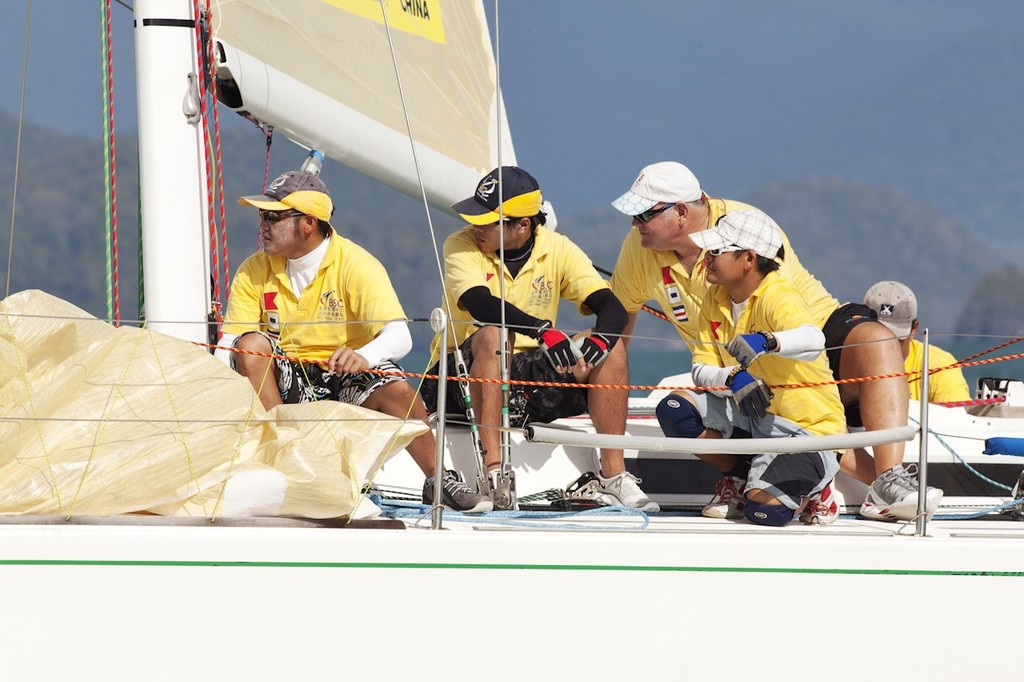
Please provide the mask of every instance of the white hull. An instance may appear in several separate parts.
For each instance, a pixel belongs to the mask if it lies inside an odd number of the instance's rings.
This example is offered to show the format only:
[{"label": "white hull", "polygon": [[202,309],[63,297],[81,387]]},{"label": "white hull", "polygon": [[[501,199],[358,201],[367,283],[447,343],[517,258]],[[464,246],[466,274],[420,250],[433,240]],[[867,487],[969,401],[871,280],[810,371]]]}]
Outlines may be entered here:
[{"label": "white hull", "polygon": [[[929,537],[898,536],[894,524],[842,519],[829,528],[795,526],[774,530],[699,518],[667,517],[639,532],[635,520],[594,519],[591,524],[622,526],[621,530],[548,529],[450,523],[450,530],[384,530],[301,527],[217,527],[160,525],[0,525],[0,577],[8,588],[0,619],[7,679],[93,679],[120,680],[359,678],[438,680],[474,673],[493,679],[715,679],[727,669],[766,664],[767,680],[826,668],[834,679],[861,679],[871,670],[884,669],[887,679],[1006,679],[1015,664],[1011,654],[1019,638],[1016,617],[1024,603],[1024,526],[1004,521],[931,523]],[[873,650],[868,660],[852,653],[859,645]]]}]

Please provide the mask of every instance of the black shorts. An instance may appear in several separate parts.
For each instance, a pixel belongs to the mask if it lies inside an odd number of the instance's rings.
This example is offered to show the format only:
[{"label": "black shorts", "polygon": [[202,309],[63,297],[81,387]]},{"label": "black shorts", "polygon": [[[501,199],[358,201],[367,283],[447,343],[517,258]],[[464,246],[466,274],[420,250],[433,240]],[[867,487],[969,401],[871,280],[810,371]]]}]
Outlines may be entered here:
[{"label": "black shorts", "polygon": [[[877,320],[877,313],[866,305],[855,303],[846,303],[835,310],[828,318],[822,328],[825,339],[826,354],[833,376],[836,380],[840,379],[840,363],[843,347],[851,330],[860,324]],[[857,427],[863,426],[858,402],[856,402],[845,406],[846,418],[848,426]]]},{"label": "black shorts", "polygon": [[[527,386],[512,384],[509,397],[510,423],[518,428],[527,423],[549,423],[559,418],[579,415],[588,412],[588,386],[568,387]],[[572,373],[559,373],[551,365],[541,349],[513,354],[511,362],[510,380],[518,381],[577,383]],[[448,414],[465,415],[465,403],[458,382],[449,377],[446,398],[446,410]],[[437,389],[438,383],[436,379],[424,379],[419,390],[429,413],[437,411]],[[460,347],[467,368],[472,368],[472,335]],[[448,354],[448,368],[450,377],[455,373],[454,354]],[[427,373],[436,375],[439,365],[435,364]]]}]

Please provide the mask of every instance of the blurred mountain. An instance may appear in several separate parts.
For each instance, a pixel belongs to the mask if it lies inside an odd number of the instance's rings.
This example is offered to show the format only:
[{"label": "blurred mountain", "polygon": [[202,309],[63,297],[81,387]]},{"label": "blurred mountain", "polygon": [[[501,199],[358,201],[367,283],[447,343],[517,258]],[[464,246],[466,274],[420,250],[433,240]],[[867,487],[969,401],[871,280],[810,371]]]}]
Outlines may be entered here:
[{"label": "blurred mountain", "polygon": [[[767,211],[785,229],[804,264],[841,300],[860,300],[865,290],[878,279],[898,279],[917,291],[922,321],[937,333],[950,333],[980,320],[972,313],[985,310],[988,318],[1000,318],[993,311],[1019,310],[1024,291],[1018,271],[1007,271],[1007,252],[994,250],[937,208],[889,188],[831,179],[768,183],[738,198]],[[26,126],[23,137],[9,289],[41,288],[102,317],[106,309],[102,143]],[[322,171],[337,206],[333,223],[340,232],[368,248],[384,263],[410,317],[426,318],[440,300],[440,277],[424,211],[419,202],[336,163],[328,162]],[[253,127],[232,126],[223,132],[222,143],[231,271],[257,247],[255,212],[237,205],[236,197],[262,188],[266,149],[263,135]],[[132,134],[117,138],[119,265],[122,319],[135,319],[137,312],[137,142]],[[601,268],[612,269],[629,222],[609,206],[559,216],[559,230],[581,245]],[[0,158],[0,187],[13,188],[15,123],[0,115],[0,149],[10,152]],[[271,176],[299,166],[306,153],[282,139],[271,147]],[[430,214],[438,252],[444,239],[461,224],[454,217],[432,210]],[[10,192],[0,196],[0,215],[11,216]],[[651,335],[673,338],[666,328],[650,327]],[[1,259],[0,270],[6,282],[8,258]]]}]

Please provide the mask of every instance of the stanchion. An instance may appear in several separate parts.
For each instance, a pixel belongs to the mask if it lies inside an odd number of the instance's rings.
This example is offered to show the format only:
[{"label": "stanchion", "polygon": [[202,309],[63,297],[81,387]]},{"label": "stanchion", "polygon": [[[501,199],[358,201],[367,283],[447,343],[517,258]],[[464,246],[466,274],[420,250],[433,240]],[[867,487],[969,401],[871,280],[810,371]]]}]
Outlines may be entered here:
[{"label": "stanchion", "polygon": [[929,330],[925,327],[922,337],[923,349],[922,353],[920,415],[919,455],[918,476],[918,506],[915,530],[915,536],[926,536],[927,514],[926,510],[927,496],[927,452],[929,401]]},{"label": "stanchion", "polygon": [[435,436],[436,446],[434,481],[433,488],[433,504],[431,512],[431,529],[436,530],[442,529],[443,517],[443,507],[441,503],[443,492],[445,425],[445,415],[447,380],[447,361],[448,333],[447,316],[441,308],[436,308],[431,312],[430,321],[433,332],[440,334],[437,394],[437,424]]}]

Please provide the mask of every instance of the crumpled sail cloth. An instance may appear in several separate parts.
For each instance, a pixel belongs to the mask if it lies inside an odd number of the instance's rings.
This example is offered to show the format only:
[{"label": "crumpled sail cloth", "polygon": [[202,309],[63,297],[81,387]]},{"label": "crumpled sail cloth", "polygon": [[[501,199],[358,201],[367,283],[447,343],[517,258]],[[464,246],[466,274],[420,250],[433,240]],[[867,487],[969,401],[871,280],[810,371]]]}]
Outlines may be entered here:
[{"label": "crumpled sail cloth", "polygon": [[361,486],[391,456],[428,428],[423,424],[391,418],[377,412],[332,401],[277,407],[265,412],[249,382],[193,343],[133,327],[115,328],[67,302],[31,289],[0,300],[0,514],[112,515],[136,512],[196,516],[287,516],[313,518],[373,515],[377,508],[359,494]]}]

